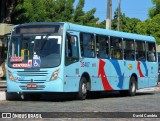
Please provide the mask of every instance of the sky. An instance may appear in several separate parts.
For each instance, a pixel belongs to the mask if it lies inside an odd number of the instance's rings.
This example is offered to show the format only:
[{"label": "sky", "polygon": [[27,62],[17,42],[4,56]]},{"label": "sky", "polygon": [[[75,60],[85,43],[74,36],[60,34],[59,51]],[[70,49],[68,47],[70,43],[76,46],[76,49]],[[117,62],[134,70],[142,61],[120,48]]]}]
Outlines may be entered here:
[{"label": "sky", "polygon": [[[137,18],[141,20],[142,21],[146,20],[148,17],[148,9],[151,7],[153,7],[153,5],[151,1],[152,0],[121,0],[121,12],[124,13],[125,13],[126,17],[135,18]],[[101,20],[98,21],[100,22],[106,19],[106,14],[107,0],[85,0],[85,2],[84,11],[88,11],[92,9],[92,8],[96,8],[95,18],[96,17],[97,17]],[[112,0],[112,18],[114,14],[114,12],[118,6],[118,0]],[[75,2],[75,6],[76,5],[79,0],[76,0]]]}]

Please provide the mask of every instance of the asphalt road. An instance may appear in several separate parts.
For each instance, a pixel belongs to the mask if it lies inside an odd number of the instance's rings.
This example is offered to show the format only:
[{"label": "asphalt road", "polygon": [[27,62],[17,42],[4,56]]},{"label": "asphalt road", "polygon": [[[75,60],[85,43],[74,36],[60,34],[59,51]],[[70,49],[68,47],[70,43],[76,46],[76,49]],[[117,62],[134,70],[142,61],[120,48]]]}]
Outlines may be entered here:
[{"label": "asphalt road", "polygon": [[113,93],[109,93],[101,94],[101,96],[100,97],[92,98],[91,97],[83,101],[77,100],[71,95],[70,94],[62,96],[49,94],[50,95],[43,95],[43,97],[38,101],[26,101],[18,100],[18,99],[14,101],[0,101],[0,112],[11,112],[9,111],[16,112],[28,112],[32,111],[45,112],[91,112],[139,112],[160,112],[160,92],[141,92],[137,93],[137,95],[133,97],[124,97],[122,96],[117,92]]},{"label": "asphalt road", "polygon": [[[58,94],[51,94],[43,95],[41,99],[39,101],[35,101],[29,100],[25,101],[21,100],[18,98],[13,101],[0,101],[0,112],[54,112],[104,112],[154,112],[160,112],[160,91],[155,91],[151,90],[147,91],[141,90],[143,91],[138,91],[137,95],[133,97],[126,96],[122,96],[117,92],[113,92],[103,93],[98,97],[92,98],[94,97],[89,97],[85,100],[81,101],[76,99],[73,94],[62,94],[64,95]],[[149,120],[151,119],[146,119]]]}]

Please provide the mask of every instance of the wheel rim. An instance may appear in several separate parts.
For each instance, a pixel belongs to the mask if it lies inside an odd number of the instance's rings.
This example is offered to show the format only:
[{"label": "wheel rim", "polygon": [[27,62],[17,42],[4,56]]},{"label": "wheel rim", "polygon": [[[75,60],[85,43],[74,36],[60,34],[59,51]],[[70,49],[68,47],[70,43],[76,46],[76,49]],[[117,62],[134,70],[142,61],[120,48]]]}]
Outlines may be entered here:
[{"label": "wheel rim", "polygon": [[87,91],[86,86],[86,84],[84,82],[82,85],[82,94],[85,95]]},{"label": "wheel rim", "polygon": [[136,89],[135,84],[134,82],[131,83],[132,89],[130,90],[134,93]]}]

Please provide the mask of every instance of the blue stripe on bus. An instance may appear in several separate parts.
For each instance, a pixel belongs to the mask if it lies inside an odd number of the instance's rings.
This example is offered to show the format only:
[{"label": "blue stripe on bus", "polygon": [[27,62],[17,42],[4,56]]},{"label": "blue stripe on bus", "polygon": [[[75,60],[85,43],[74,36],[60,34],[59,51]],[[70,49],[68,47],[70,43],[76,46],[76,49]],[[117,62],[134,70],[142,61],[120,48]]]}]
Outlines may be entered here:
[{"label": "blue stripe on bus", "polygon": [[117,86],[118,87],[121,89],[122,89],[124,76],[124,73],[122,74],[119,63],[118,64],[118,60],[110,60],[110,61],[113,65],[115,69],[117,74],[119,77],[119,82]]},{"label": "blue stripe on bus", "polygon": [[145,75],[148,76],[148,71],[147,66],[145,61],[141,61],[145,69],[146,73]]}]

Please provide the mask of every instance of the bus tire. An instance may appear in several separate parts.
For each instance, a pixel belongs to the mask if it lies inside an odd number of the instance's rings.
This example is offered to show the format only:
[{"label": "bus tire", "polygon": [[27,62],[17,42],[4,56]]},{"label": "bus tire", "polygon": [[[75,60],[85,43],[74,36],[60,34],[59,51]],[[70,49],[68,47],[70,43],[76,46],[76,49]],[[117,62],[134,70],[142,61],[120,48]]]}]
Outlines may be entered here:
[{"label": "bus tire", "polygon": [[129,96],[135,96],[136,95],[136,91],[137,87],[136,84],[136,80],[134,76],[132,76],[130,80],[129,88],[128,93]]},{"label": "bus tire", "polygon": [[78,98],[80,100],[85,100],[87,95],[87,87],[86,78],[84,77],[82,77],[80,81],[79,87]]}]

